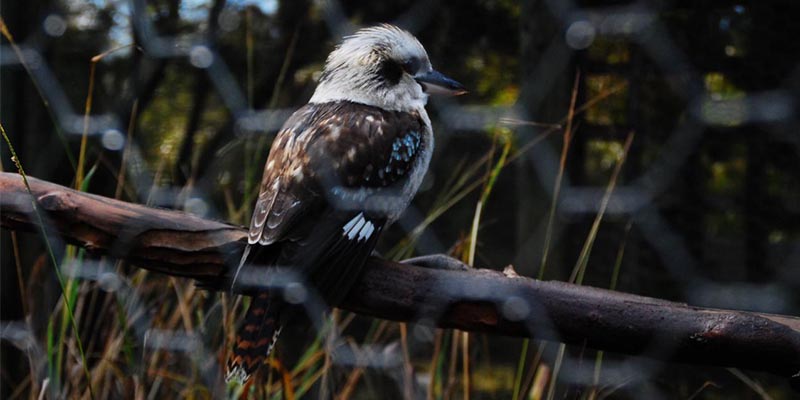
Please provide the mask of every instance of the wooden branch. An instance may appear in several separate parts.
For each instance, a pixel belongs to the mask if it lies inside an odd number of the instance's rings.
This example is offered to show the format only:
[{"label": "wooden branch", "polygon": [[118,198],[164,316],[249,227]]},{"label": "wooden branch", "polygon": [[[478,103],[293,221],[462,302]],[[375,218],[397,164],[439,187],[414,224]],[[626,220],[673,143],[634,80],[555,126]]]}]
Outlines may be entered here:
[{"label": "wooden branch", "polygon": [[[770,372],[791,379],[792,386],[800,390],[800,318],[725,310],[706,309],[651,298],[558,282],[545,282],[489,270],[458,271],[424,268],[372,258],[362,277],[341,307],[364,315],[399,321],[427,321],[440,327],[505,335],[556,340],[603,350],[669,361],[743,368]],[[227,279],[228,265],[235,265],[245,242],[245,228],[200,218],[176,211],[156,209],[75,191],[52,183],[29,178],[33,193],[46,218],[49,231],[67,241],[84,247],[93,252],[123,258],[140,267],[171,275],[193,278],[207,285],[218,286]],[[18,174],[2,173],[0,177],[0,224],[7,229],[37,230],[31,199]]]}]

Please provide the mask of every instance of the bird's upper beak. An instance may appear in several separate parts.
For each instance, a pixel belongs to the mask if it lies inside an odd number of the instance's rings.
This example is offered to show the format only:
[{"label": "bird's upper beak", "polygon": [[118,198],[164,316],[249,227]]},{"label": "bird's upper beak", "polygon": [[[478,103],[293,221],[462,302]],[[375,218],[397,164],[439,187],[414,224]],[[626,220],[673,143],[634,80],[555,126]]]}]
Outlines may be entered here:
[{"label": "bird's upper beak", "polygon": [[429,70],[431,71],[421,72],[414,76],[414,79],[421,84],[424,92],[433,95],[438,95],[457,96],[467,93],[465,87],[458,82],[446,76],[435,70]]}]

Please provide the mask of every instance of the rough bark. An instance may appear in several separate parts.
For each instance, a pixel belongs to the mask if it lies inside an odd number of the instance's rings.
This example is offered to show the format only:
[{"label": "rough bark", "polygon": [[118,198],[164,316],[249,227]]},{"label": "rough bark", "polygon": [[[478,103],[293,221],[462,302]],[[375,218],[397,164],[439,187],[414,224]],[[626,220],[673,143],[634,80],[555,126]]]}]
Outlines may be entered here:
[{"label": "rough bark", "polygon": [[[603,350],[676,362],[733,367],[770,372],[790,379],[795,388],[800,387],[800,318],[694,307],[674,302],[559,282],[544,282],[495,271],[478,269],[465,271],[424,268],[372,258],[363,275],[341,307],[364,315],[399,321],[423,321],[441,327],[503,335],[557,340]],[[208,286],[221,286],[228,279],[229,265],[235,265],[246,239],[244,228],[201,218],[177,211],[158,209],[79,192],[51,183],[29,178],[32,191],[50,231],[64,240],[84,247],[92,252],[124,258],[139,267],[171,275],[192,278]],[[7,229],[38,231],[32,200],[19,175],[3,172],[0,176],[0,224]]]}]

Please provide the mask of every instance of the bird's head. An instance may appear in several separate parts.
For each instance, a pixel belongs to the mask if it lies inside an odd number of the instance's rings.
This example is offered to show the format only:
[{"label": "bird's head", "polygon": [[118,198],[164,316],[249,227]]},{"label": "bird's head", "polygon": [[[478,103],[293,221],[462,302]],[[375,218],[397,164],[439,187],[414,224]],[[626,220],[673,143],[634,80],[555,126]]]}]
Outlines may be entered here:
[{"label": "bird's head", "polygon": [[428,94],[456,95],[466,93],[463,86],[433,69],[425,49],[412,34],[395,26],[384,24],[363,29],[348,37],[328,56],[319,84],[310,102],[317,103],[346,100],[392,110],[405,111],[418,110],[426,104]]}]

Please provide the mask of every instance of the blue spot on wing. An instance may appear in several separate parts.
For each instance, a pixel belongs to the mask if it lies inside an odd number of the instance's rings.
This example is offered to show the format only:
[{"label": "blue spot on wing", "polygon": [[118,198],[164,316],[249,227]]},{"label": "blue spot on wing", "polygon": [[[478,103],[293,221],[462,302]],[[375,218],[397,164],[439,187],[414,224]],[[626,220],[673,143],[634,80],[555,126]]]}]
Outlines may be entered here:
[{"label": "blue spot on wing", "polygon": [[421,137],[420,132],[412,130],[407,132],[405,135],[395,138],[391,146],[392,150],[386,166],[384,168],[386,175],[387,181],[395,181],[406,175],[413,165],[412,161],[420,149]]},{"label": "blue spot on wing", "polygon": [[373,159],[373,163],[377,162],[374,166],[370,164],[361,172],[362,176],[361,181],[366,185],[368,181],[371,185],[389,186],[403,179],[406,179],[414,165],[414,161],[421,148],[421,135],[419,131],[415,130],[409,130],[404,134],[392,138],[387,149],[388,153],[380,156],[380,160]]}]

